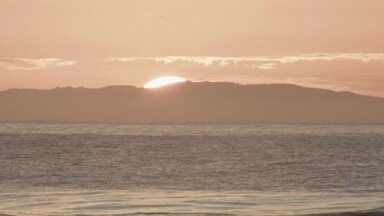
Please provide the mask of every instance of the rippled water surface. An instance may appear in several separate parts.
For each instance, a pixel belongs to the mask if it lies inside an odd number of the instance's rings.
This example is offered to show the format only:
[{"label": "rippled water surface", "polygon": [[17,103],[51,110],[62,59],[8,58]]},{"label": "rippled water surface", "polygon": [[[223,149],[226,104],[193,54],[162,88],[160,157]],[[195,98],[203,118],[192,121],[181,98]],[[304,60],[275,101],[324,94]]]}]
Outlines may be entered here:
[{"label": "rippled water surface", "polygon": [[384,213],[384,125],[106,125],[68,124],[0,124],[0,215],[113,215],[136,214],[191,214],[204,215],[208,214],[261,215],[300,215],[348,212],[362,213],[369,212]]}]

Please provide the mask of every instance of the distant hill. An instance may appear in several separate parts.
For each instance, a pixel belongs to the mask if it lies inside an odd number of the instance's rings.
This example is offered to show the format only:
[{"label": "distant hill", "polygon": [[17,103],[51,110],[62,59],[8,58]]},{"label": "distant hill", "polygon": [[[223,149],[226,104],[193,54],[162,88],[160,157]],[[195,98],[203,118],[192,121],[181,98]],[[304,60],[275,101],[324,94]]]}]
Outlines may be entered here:
[{"label": "distant hill", "polygon": [[13,89],[0,92],[0,122],[52,122],[127,123],[384,123],[384,99],[359,95],[348,92],[337,92],[328,90],[309,88],[286,84],[241,85],[232,83],[186,82],[156,89],[146,89],[129,86],[111,86],[97,89],[79,88],[59,88],[47,90]]}]

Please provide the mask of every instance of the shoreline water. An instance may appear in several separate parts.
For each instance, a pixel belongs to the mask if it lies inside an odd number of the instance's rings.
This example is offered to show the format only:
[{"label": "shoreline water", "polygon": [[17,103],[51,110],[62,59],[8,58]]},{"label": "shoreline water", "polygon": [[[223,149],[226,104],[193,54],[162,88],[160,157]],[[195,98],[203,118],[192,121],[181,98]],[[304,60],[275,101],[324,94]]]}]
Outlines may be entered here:
[{"label": "shoreline water", "polygon": [[377,125],[196,125],[89,125],[0,124],[0,214],[21,216],[72,215],[255,215],[383,215],[384,191],[384,126]]},{"label": "shoreline water", "polygon": [[149,215],[225,215],[289,215],[336,215],[348,212],[356,214],[369,212],[383,213],[384,193],[342,193],[306,192],[271,192],[249,191],[205,191],[163,190],[139,190],[135,191],[119,190],[58,190],[46,188],[40,191],[10,192],[1,192],[0,199],[4,201],[0,205],[0,213],[8,215],[138,215],[142,214]]}]

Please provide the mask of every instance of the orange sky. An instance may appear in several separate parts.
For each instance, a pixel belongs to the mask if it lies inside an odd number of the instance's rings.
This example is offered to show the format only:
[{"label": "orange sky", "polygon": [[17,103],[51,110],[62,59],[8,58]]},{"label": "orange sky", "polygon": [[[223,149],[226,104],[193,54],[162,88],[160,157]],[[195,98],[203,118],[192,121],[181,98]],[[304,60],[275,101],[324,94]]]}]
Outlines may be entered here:
[{"label": "orange sky", "polygon": [[180,0],[54,0],[36,0],[32,1],[18,0],[1,0],[0,8],[0,90],[11,88],[52,88],[58,86],[73,86],[98,87],[108,85],[124,84],[141,86],[150,79],[163,75],[179,75],[191,80],[230,81],[245,83],[272,83],[287,82],[301,85],[352,91],[360,93],[384,97],[384,0],[323,0],[319,1],[305,0]]}]

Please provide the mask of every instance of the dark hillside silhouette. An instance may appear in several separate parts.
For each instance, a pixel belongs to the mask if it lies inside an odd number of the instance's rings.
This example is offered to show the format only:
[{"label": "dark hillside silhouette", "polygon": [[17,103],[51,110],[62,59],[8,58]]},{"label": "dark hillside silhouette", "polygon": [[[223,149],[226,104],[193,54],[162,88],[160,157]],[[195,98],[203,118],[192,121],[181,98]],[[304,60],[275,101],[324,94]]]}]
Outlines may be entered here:
[{"label": "dark hillside silhouette", "polygon": [[232,83],[187,82],[156,89],[146,89],[129,86],[111,86],[97,89],[79,88],[58,88],[50,90],[12,89],[0,93],[0,121],[5,122],[99,122],[122,123],[212,123],[317,123],[384,123],[384,99],[359,95],[348,92],[337,92],[321,89],[308,88],[287,84],[240,85]]}]

